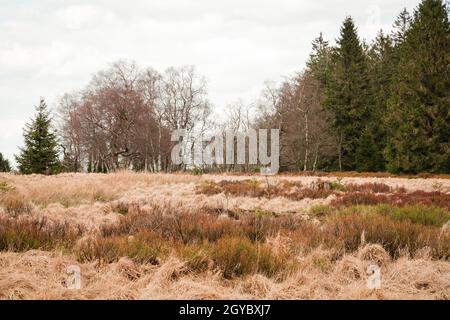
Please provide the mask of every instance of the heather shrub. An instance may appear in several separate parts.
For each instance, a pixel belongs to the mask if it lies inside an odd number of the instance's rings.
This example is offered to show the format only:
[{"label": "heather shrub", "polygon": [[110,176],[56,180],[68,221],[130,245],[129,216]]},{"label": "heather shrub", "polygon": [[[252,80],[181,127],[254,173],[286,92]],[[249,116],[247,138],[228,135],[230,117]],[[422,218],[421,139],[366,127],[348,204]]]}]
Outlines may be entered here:
[{"label": "heather shrub", "polygon": [[219,194],[223,192],[221,187],[216,183],[212,181],[204,181],[196,186],[196,193],[199,194],[212,195]]},{"label": "heather shrub", "polygon": [[186,263],[187,272],[197,273],[201,273],[207,271],[213,267],[213,263],[210,252],[209,248],[207,246],[191,245],[180,245],[177,249],[177,255],[185,261]]},{"label": "heather shrub", "polygon": [[[383,193],[387,193],[392,192],[392,188],[385,184],[381,183],[364,183],[362,184],[346,184],[346,190],[352,192],[364,192]],[[406,191],[402,188],[400,188],[399,191]]]},{"label": "heather shrub", "polygon": [[168,243],[157,234],[151,231],[142,231],[133,236],[97,237],[84,242],[75,248],[75,252],[79,262],[87,262],[96,261],[100,263],[109,263],[118,261],[122,257],[127,257],[139,263],[158,264],[160,258],[165,256],[169,251]]},{"label": "heather shrub", "polygon": [[313,216],[319,218],[321,218],[333,212],[333,208],[328,205],[318,204],[311,207],[310,206],[309,213]]},{"label": "heather shrub", "polygon": [[209,181],[201,184],[196,188],[196,192],[200,194],[212,195],[222,193],[233,196],[264,197],[268,198],[283,197],[293,200],[301,200],[307,198],[315,199],[320,198],[325,198],[334,193],[334,191],[330,188],[325,188],[322,184],[318,183],[310,188],[302,187],[301,183],[286,181],[282,181],[275,185],[262,186],[257,180],[253,179],[252,180],[234,181],[221,181],[217,183]]},{"label": "heather shrub", "polygon": [[[441,251],[439,243],[441,238],[439,228],[431,227],[413,223],[409,220],[400,220],[379,214],[365,213],[357,214],[337,214],[331,217],[324,225],[324,236],[331,239],[335,239],[334,247],[346,251],[355,251],[361,244],[363,240],[362,235],[364,231],[364,240],[368,243],[380,244],[393,257],[397,257],[400,251],[405,250],[409,252],[413,255],[417,250],[427,247]],[[442,254],[437,254],[436,257],[442,256]]]},{"label": "heather shrub", "polygon": [[414,223],[431,226],[442,227],[446,222],[450,220],[450,213],[445,210],[444,209],[432,206],[419,205],[408,207],[394,207],[390,205],[379,205],[374,207],[374,211],[383,214],[388,215],[394,218],[399,220],[403,220],[407,219]]},{"label": "heather shrub", "polygon": [[389,197],[386,195],[370,193],[371,192],[349,192],[344,194],[336,199],[332,201],[332,205],[340,207],[345,206],[343,207],[362,205],[375,205],[381,203],[389,203]]},{"label": "heather shrub", "polygon": [[289,234],[292,240],[291,244],[293,252],[308,252],[315,248],[322,247],[335,250],[336,258],[347,252],[354,252],[365,243],[379,244],[395,259],[402,251],[406,251],[413,255],[420,249],[431,248],[433,258],[440,259],[448,259],[450,254],[450,235],[441,231],[438,227],[414,223],[409,219],[400,219],[374,211],[366,207],[351,207],[326,217],[322,226],[307,221],[303,223],[293,232]]},{"label": "heather shrub", "polygon": [[337,179],[329,184],[330,188],[330,189],[338,191],[342,191],[343,192],[347,191],[347,186],[342,183],[342,178],[337,178]]},{"label": "heather shrub", "polygon": [[243,212],[236,216],[238,220],[220,217],[216,214],[212,214],[208,210],[188,211],[181,207],[164,207],[154,206],[147,210],[135,209],[131,212],[125,215],[121,216],[118,223],[102,225],[100,229],[102,236],[132,235],[143,230],[151,230],[159,234],[165,239],[173,241],[179,241],[185,244],[194,243],[201,243],[205,241],[214,242],[223,237],[228,236],[245,236],[254,241],[262,241],[268,236],[276,234],[280,229],[287,228],[293,228],[296,226],[295,219],[289,216],[275,217],[272,213],[257,209],[253,211]]},{"label": "heather shrub", "polygon": [[438,191],[429,192],[425,191],[417,190],[417,191],[401,194],[403,193],[397,193],[389,196],[390,203],[399,206],[424,205],[429,206],[433,206],[443,208],[450,212],[450,194]]},{"label": "heather shrub", "polygon": [[419,205],[432,206],[443,208],[450,212],[450,194],[436,191],[432,192],[420,191],[408,192],[410,193],[400,192],[389,194],[376,194],[369,192],[349,192],[342,195],[338,199],[333,200],[332,205],[341,207],[342,206],[365,205],[388,204],[394,205],[400,207]]},{"label": "heather shrub", "polygon": [[230,278],[248,275],[250,274],[261,273],[271,278],[283,270],[287,265],[285,256],[275,254],[267,246],[258,243],[256,244],[245,238],[239,237],[222,238],[211,247],[210,252],[214,265],[222,271],[224,278],[230,279]]},{"label": "heather shrub", "polygon": [[49,222],[44,218],[40,219],[22,218],[10,218],[0,217],[0,251],[8,250],[9,251],[20,252],[34,249],[47,250],[59,248],[64,249],[70,248],[83,233],[83,229],[78,226],[72,228],[67,224],[55,222]]}]

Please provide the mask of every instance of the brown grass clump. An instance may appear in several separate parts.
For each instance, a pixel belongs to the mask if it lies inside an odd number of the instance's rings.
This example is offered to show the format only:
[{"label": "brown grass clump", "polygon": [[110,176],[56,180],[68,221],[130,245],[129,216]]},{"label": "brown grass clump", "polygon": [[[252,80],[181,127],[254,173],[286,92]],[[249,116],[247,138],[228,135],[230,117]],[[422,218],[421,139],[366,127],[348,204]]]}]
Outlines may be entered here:
[{"label": "brown grass clump", "polygon": [[20,252],[32,249],[38,249],[45,250],[70,248],[82,234],[82,228],[71,227],[67,224],[53,222],[49,222],[44,218],[40,219],[24,218],[15,219],[11,218],[0,217],[0,251],[9,251]]},{"label": "brown grass clump", "polygon": [[357,253],[357,256],[359,260],[363,261],[367,261],[371,263],[375,263],[379,266],[385,266],[391,261],[391,257],[390,256],[382,246],[378,244],[370,244],[360,248]]},{"label": "brown grass clump", "polygon": [[4,207],[6,213],[14,217],[24,214],[30,214],[32,210],[32,206],[30,202],[22,195],[18,193],[13,191],[9,191],[0,195],[0,205]]},{"label": "brown grass clump", "polygon": [[323,250],[318,249],[310,255],[299,257],[299,268],[280,280],[271,279],[261,274],[250,275],[225,280],[215,272],[207,272],[199,274],[183,273],[186,263],[176,258],[169,258],[158,266],[137,265],[127,258],[101,267],[91,263],[79,264],[81,271],[81,290],[68,290],[65,284],[67,278],[66,267],[76,263],[71,257],[39,251],[32,251],[20,254],[8,252],[0,253],[0,299],[225,299],[229,300],[250,299],[448,299],[450,292],[450,266],[448,262],[403,257],[389,262],[382,269],[381,290],[371,290],[367,288],[367,262],[359,259],[357,255],[347,255],[333,262],[331,269],[324,270],[310,267],[313,253],[316,258],[323,254]]},{"label": "brown grass clump", "polygon": [[351,255],[345,255],[335,264],[335,272],[339,277],[339,281],[345,283],[349,283],[364,278],[365,272],[364,263],[358,258]]}]

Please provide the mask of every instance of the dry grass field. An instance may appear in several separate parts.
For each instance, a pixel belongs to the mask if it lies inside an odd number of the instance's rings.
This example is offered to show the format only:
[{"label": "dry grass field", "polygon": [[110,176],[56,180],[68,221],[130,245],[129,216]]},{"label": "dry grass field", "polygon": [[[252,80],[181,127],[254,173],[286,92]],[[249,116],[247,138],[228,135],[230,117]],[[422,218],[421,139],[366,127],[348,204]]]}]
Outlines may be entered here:
[{"label": "dry grass field", "polygon": [[[371,176],[359,174],[315,176],[277,176],[271,177],[228,175],[146,174],[120,172],[113,174],[64,174],[53,176],[0,174],[0,299],[450,299],[450,180],[446,176],[397,178],[386,175]],[[79,266],[81,271],[81,289],[69,289],[67,268],[72,265]],[[381,288],[368,289],[368,269],[372,265],[380,266]]]}]

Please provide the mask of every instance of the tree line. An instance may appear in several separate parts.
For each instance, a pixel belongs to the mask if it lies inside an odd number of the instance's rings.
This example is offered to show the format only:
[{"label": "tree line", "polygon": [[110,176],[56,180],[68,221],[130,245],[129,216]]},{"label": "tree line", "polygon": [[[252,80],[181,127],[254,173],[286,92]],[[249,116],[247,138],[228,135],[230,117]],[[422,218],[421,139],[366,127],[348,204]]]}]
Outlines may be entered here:
[{"label": "tree line", "polygon": [[[184,128],[189,134],[188,147],[200,138],[224,127],[238,132],[253,128],[280,128],[280,162],[282,170],[295,171],[325,170],[389,171],[395,173],[450,172],[450,37],[449,8],[439,0],[423,0],[411,15],[405,8],[397,17],[390,35],[380,31],[370,45],[359,38],[356,25],[350,16],[344,20],[336,44],[332,45],[320,35],[312,42],[312,51],[305,68],[279,85],[267,84],[258,101],[250,105],[240,103],[227,107],[225,121],[218,121],[207,95],[206,81],[191,67],[169,68],[162,73],[150,68],[143,69],[135,64],[121,61],[96,74],[87,87],[77,92],[64,95],[60,102],[55,116],[58,132],[52,129],[52,118],[43,100],[38,107],[36,119],[24,129],[25,146],[16,159],[22,173],[49,173],[65,171],[109,172],[123,168],[156,172],[184,169],[173,165],[170,160],[171,147],[170,131]],[[244,166],[208,167],[201,164],[195,164],[207,170],[250,170]]]},{"label": "tree line", "polygon": [[423,0],[411,16],[405,8],[396,19],[390,35],[380,31],[372,43],[368,44],[359,39],[354,21],[350,16],[344,20],[335,46],[331,46],[321,35],[313,41],[313,49],[305,70],[285,82],[277,88],[268,88],[264,109],[269,110],[260,120],[260,126],[277,125],[282,131],[282,162],[287,170],[314,170],[318,168],[328,170],[387,171],[398,173],[439,172],[450,172],[450,30],[447,7],[439,0]]}]

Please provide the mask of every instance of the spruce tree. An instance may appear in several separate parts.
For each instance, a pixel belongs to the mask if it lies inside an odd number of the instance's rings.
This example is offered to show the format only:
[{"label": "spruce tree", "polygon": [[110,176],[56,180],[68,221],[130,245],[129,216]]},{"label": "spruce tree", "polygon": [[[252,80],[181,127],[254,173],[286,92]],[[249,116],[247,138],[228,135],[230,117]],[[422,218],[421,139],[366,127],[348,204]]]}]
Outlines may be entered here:
[{"label": "spruce tree", "polygon": [[7,159],[3,157],[2,153],[0,153],[0,172],[9,172],[11,171],[11,167],[9,161]]},{"label": "spruce tree", "polygon": [[312,42],[312,48],[313,50],[307,63],[307,68],[320,83],[324,87],[326,86],[330,71],[330,67],[331,49],[329,45],[328,41],[324,40],[322,33]]},{"label": "spruce tree", "polygon": [[326,93],[325,106],[333,113],[333,126],[340,141],[340,150],[338,151],[340,159],[340,169],[349,170],[353,170],[357,168],[357,162],[356,155],[359,145],[359,139],[365,127],[371,111],[371,101],[370,86],[367,67],[367,59],[362,45],[357,34],[357,30],[351,17],[347,17],[344,22],[340,32],[340,36],[337,42],[337,47],[333,50],[330,76],[327,84]]},{"label": "spruce tree", "polygon": [[385,153],[388,163],[388,169],[393,172],[400,172],[415,173],[424,171],[435,172],[450,172],[450,66],[448,59],[450,52],[450,28],[447,10],[440,0],[424,0],[415,12],[413,21],[399,52],[399,58],[391,96],[389,100],[389,120],[390,132]]},{"label": "spruce tree", "polygon": [[405,7],[400,14],[397,17],[395,21],[393,26],[392,37],[395,46],[398,46],[405,42],[410,26],[412,22],[412,19],[409,13]]},{"label": "spruce tree", "polygon": [[383,152],[386,146],[387,138],[387,132],[385,124],[385,118],[387,110],[387,102],[389,96],[394,67],[393,58],[393,46],[391,38],[387,36],[380,30],[369,51],[369,74],[373,105],[372,105],[366,125],[359,140],[356,155],[357,170],[362,171],[384,171],[386,166]]},{"label": "spruce tree", "polygon": [[30,174],[34,173],[39,174],[48,174],[57,173],[60,169],[60,164],[58,156],[58,145],[56,133],[52,129],[51,124],[52,120],[44,99],[41,99],[39,105],[36,107],[37,113],[34,119],[25,127],[24,132],[25,147],[20,149],[20,155],[16,156],[16,159],[20,172],[24,174]]}]

